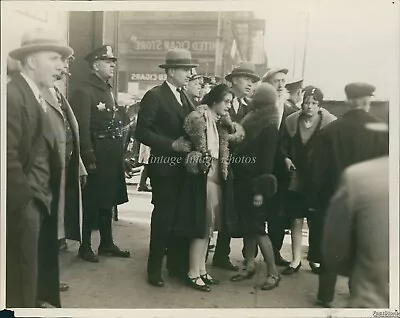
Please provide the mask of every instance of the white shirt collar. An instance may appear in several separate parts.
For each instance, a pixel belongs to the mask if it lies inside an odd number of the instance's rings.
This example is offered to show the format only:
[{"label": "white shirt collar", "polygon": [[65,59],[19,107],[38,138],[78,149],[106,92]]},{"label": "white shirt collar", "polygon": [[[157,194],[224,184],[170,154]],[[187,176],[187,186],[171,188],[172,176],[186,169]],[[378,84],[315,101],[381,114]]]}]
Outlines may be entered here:
[{"label": "white shirt collar", "polygon": [[169,87],[179,103],[180,104],[182,105],[182,102],[181,101],[179,92],[177,91],[178,87],[177,87],[169,82],[169,81],[165,80],[167,81],[165,81]]},{"label": "white shirt collar", "polygon": [[24,78],[28,85],[31,89],[35,97],[40,104],[41,102],[41,95],[40,90],[35,82],[31,79],[25,74],[21,72],[21,76]]}]

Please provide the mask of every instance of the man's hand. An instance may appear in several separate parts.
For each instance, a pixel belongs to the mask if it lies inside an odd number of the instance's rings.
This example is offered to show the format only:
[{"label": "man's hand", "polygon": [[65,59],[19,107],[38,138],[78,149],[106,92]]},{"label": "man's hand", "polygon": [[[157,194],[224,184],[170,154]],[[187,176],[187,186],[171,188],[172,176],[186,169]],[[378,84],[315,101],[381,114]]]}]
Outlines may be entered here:
[{"label": "man's hand", "polygon": [[286,166],[288,171],[295,170],[296,170],[296,168],[292,161],[290,160],[292,159],[286,158],[285,161]]},{"label": "man's hand", "polygon": [[81,176],[80,177],[80,181],[82,189],[86,184],[87,182],[87,175],[83,175]]},{"label": "man's hand", "polygon": [[259,207],[263,205],[263,196],[259,194],[255,194],[257,195],[254,195],[253,200],[253,204],[255,207]]},{"label": "man's hand", "polygon": [[191,151],[191,143],[183,138],[184,137],[180,137],[172,143],[172,149],[177,152],[186,152],[186,153]]}]

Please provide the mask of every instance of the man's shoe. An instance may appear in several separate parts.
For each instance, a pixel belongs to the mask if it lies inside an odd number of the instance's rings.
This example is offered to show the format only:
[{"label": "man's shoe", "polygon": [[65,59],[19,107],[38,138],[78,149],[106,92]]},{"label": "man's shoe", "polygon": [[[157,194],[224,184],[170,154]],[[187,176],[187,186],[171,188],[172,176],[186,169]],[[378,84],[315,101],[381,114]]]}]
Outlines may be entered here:
[{"label": "man's shoe", "polygon": [[317,299],[316,304],[317,305],[324,308],[332,308],[332,303],[330,302],[325,301]]},{"label": "man's shoe", "polygon": [[60,282],[60,292],[65,292],[69,290],[69,285],[65,283]]},{"label": "man's shoe", "polygon": [[137,190],[139,192],[152,192],[152,189],[150,187],[146,186],[139,186]]},{"label": "man's shoe", "polygon": [[98,256],[96,255],[90,247],[85,247],[81,246],[79,249],[78,256],[84,260],[88,262],[97,263],[99,262]]},{"label": "man's shoe", "polygon": [[130,251],[122,250],[114,244],[107,247],[99,246],[98,250],[98,254],[101,255],[106,255],[116,257],[127,258],[131,257]]},{"label": "man's shoe", "polygon": [[277,266],[284,267],[288,267],[290,264],[290,262],[284,259],[281,255],[277,255],[275,258],[275,263]]},{"label": "man's shoe", "polygon": [[162,278],[160,277],[152,276],[148,276],[148,283],[153,286],[156,287],[162,287],[164,286],[164,282]]},{"label": "man's shoe", "polygon": [[213,261],[212,265],[215,267],[231,271],[233,271],[237,272],[239,269],[239,267],[235,265],[232,264],[230,260],[223,262],[219,262]]}]

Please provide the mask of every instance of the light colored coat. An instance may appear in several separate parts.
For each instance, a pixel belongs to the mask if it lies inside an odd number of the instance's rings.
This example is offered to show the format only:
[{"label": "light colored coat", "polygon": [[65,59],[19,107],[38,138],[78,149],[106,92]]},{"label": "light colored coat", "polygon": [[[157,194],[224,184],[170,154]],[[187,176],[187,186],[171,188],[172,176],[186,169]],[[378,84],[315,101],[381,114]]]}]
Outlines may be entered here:
[{"label": "light colored coat", "polygon": [[[65,216],[67,175],[66,177],[65,164],[66,136],[64,122],[64,114],[57,100],[54,90],[46,89],[42,91],[42,96],[50,107],[48,107],[48,112],[56,137],[57,135],[56,142],[58,143],[59,153],[62,164],[62,169],[61,180],[59,190],[58,215],[58,239],[65,238],[76,240],[81,239],[73,235],[71,238],[66,232],[79,233],[81,238],[82,224],[82,201],[80,177],[87,175],[87,173],[80,155],[79,132],[78,124],[73,112],[66,98],[62,94],[63,103],[66,107],[67,118],[70,125],[73,136],[74,145],[73,152],[69,166],[69,171],[79,171],[74,177],[74,188],[78,195],[78,203],[79,207],[78,211],[71,211],[80,215],[73,219],[79,220],[79,224],[74,224],[75,229],[66,229],[64,222]],[[79,230],[75,227],[79,226]]]},{"label": "light colored coat", "polygon": [[349,276],[351,297],[349,307],[358,308],[389,308],[389,161],[387,156],[354,165],[345,170],[342,176],[339,188],[331,201],[326,217],[322,250],[324,259],[329,269],[338,274]]}]

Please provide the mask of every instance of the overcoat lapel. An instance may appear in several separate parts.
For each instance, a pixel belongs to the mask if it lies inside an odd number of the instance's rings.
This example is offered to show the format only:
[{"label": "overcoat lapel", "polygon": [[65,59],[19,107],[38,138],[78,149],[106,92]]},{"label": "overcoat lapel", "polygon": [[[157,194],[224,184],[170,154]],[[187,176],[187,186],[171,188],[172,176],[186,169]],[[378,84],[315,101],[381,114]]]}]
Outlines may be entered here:
[{"label": "overcoat lapel", "polygon": [[175,96],[172,92],[168,85],[164,82],[161,86],[161,91],[162,89],[163,96],[165,96],[165,101],[167,104],[172,106],[171,108],[175,110],[178,114],[180,117],[185,118],[184,108],[183,107],[177,100]]}]

